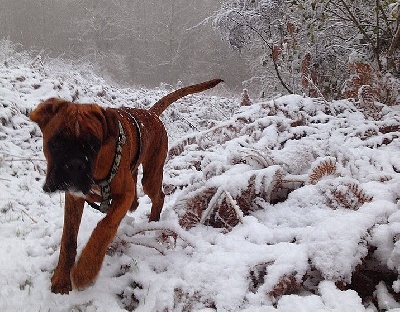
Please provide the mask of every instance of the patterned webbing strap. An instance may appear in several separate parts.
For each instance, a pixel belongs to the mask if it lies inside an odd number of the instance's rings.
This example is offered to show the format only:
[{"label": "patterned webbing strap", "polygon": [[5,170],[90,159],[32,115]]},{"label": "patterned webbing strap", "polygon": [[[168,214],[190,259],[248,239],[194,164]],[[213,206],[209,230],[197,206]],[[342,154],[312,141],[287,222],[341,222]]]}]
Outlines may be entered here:
[{"label": "patterned webbing strap", "polygon": [[105,179],[99,181],[95,181],[96,185],[100,186],[101,192],[101,201],[100,205],[88,202],[91,207],[103,213],[107,212],[110,206],[111,202],[111,182],[118,170],[121,161],[123,145],[126,143],[126,136],[121,122],[119,120],[119,133],[116,150],[112,167],[108,177]]},{"label": "patterned webbing strap", "polygon": [[[116,175],[121,161],[123,145],[126,143],[126,136],[121,122],[119,120],[119,135],[116,150],[112,167],[108,177],[105,179],[99,181],[95,181],[96,185],[100,186],[101,192],[101,201],[100,205],[91,202],[87,202],[91,207],[103,213],[106,213],[110,207],[112,198],[111,197],[111,182],[115,175]],[[119,109],[120,116],[124,118],[122,112],[126,114],[131,120],[137,128],[138,134],[137,150],[135,159],[131,166],[132,173],[136,169],[139,159],[141,151],[142,143],[142,138],[141,129],[139,123],[132,113],[127,109],[121,108],[123,109]]]},{"label": "patterned webbing strap", "polygon": [[138,134],[137,139],[137,147],[135,159],[131,165],[131,169],[132,173],[134,172],[138,164],[139,158],[141,153],[142,143],[142,136],[141,129],[139,123],[137,119],[131,112],[128,108],[121,108],[120,111],[120,117],[124,117],[122,113],[122,112],[126,114],[130,119],[136,127],[137,133]]}]

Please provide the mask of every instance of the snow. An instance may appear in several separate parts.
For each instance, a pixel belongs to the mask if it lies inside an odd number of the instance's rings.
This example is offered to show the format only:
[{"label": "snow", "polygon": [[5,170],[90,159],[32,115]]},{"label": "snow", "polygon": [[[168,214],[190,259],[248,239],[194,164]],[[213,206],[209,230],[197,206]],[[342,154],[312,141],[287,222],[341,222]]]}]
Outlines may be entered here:
[{"label": "snow", "polygon": [[[375,120],[350,101],[325,102],[293,95],[238,108],[239,100],[205,95],[190,96],[174,104],[163,117],[170,136],[170,153],[165,166],[165,189],[168,193],[160,222],[148,224],[147,219],[151,203],[140,190],[139,209],[125,217],[106,256],[96,283],[82,291],[75,290],[66,295],[53,294],[50,290],[50,279],[57,262],[63,222],[63,194],[46,195],[42,190],[46,167],[42,151],[41,135],[37,126],[28,119],[29,112],[42,100],[55,96],[112,106],[149,106],[169,90],[126,89],[111,86],[83,65],[76,66],[59,60],[40,61],[4,48],[1,54],[6,62],[0,64],[0,265],[0,311],[13,311],[207,311],[375,311],[379,309],[398,311],[395,294],[400,288],[400,212],[399,208],[400,132],[388,127],[399,125],[398,107],[384,107],[382,120]],[[349,287],[354,277],[366,263],[396,274],[390,283],[377,280],[373,293],[378,306]],[[78,256],[102,214],[86,206],[78,239]]]}]

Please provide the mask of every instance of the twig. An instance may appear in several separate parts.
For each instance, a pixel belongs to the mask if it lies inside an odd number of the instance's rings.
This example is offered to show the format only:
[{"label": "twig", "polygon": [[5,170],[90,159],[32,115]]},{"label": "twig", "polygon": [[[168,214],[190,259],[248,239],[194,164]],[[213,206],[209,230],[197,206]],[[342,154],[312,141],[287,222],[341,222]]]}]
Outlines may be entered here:
[{"label": "twig", "polygon": [[329,104],[328,103],[322,93],[318,87],[314,82],[309,76],[310,75],[307,75],[303,77],[305,77],[305,78],[312,86],[317,92],[321,98],[324,102],[325,104]]},{"label": "twig", "polygon": [[152,241],[148,239],[142,238],[144,239],[140,239],[136,238],[129,241],[125,241],[125,243],[132,244],[149,248],[154,249],[160,253],[161,255],[165,255],[166,254],[166,250],[162,245],[155,243]]},{"label": "twig", "polygon": [[36,224],[37,223],[38,223],[34,218],[29,215],[26,211],[21,208],[19,208],[21,212],[27,216],[32,222]]},{"label": "twig", "polygon": [[175,234],[176,234],[176,236],[181,238],[185,243],[191,247],[196,247],[196,245],[184,230],[178,225],[174,225],[168,224],[164,222],[160,222],[156,223],[152,223],[144,225],[139,225],[135,230],[130,233],[129,234],[125,233],[126,236],[130,237],[147,232],[152,231],[169,231]]},{"label": "twig", "polygon": [[[3,155],[7,157],[12,157],[10,158],[2,158],[1,161],[13,162],[14,161],[44,161],[46,160],[42,158],[38,158],[24,157],[20,156],[11,154],[6,152],[0,151],[0,155]],[[17,159],[14,159],[15,158]]]},{"label": "twig", "polygon": [[3,161],[8,162],[23,161],[46,161],[43,159],[27,158],[22,158],[18,159],[0,159]]},{"label": "twig", "polygon": [[[272,51],[274,46],[270,44],[268,40],[265,38],[261,32],[250,24],[246,22],[244,22],[244,25],[252,30],[252,31],[256,33],[256,34],[268,48]],[[281,76],[277,62],[272,58],[272,60],[275,72],[277,77],[281,84],[289,93],[289,94],[293,94],[294,93],[285,82]],[[239,26],[242,26],[243,24],[242,24],[230,16],[228,16],[229,19],[234,22]],[[233,11],[240,16],[245,20],[245,17],[241,12],[237,11]]]}]

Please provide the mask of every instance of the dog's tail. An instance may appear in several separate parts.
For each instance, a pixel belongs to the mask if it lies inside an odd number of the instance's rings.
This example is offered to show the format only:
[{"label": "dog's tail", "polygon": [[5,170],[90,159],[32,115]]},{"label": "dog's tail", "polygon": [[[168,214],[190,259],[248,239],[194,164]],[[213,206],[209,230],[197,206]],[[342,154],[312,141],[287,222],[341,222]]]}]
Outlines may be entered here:
[{"label": "dog's tail", "polygon": [[149,110],[151,112],[159,116],[163,113],[163,111],[169,107],[172,103],[185,96],[191,94],[197,93],[214,87],[224,80],[218,79],[212,80],[193,85],[181,88],[163,97],[154,104]]}]

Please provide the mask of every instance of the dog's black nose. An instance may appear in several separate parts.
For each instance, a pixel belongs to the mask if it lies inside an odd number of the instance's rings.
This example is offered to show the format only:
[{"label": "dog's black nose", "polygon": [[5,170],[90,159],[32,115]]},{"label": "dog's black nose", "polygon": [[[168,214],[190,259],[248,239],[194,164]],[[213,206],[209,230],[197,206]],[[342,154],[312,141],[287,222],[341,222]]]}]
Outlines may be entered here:
[{"label": "dog's black nose", "polygon": [[78,174],[87,169],[87,164],[84,160],[77,158],[75,158],[71,160],[64,164],[64,170],[68,172],[69,174],[73,174],[77,173]]}]

